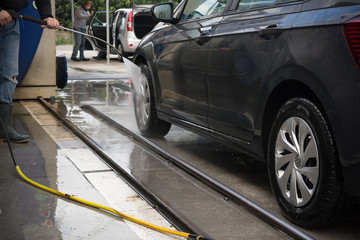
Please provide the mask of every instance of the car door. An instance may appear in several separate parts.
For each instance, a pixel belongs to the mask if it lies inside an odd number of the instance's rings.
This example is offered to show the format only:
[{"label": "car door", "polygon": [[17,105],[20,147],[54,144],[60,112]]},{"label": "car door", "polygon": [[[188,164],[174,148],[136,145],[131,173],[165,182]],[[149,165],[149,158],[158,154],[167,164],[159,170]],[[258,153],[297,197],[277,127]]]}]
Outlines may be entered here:
[{"label": "car door", "polygon": [[246,141],[251,141],[255,130],[254,126],[259,107],[261,93],[273,62],[288,38],[291,27],[299,14],[303,1],[283,0],[240,0],[226,16],[216,30],[209,46],[208,67],[207,71],[208,80],[209,103],[210,107],[208,119],[210,128],[227,135]]},{"label": "car door", "polygon": [[114,12],[113,16],[112,33],[112,41],[113,45],[115,43],[116,45],[117,38],[119,34],[119,30],[121,25],[121,20],[124,12],[122,10],[118,10]]},{"label": "car door", "polygon": [[122,43],[120,44],[124,44],[126,41],[125,42],[127,28],[128,12],[124,11],[121,11],[119,15],[118,25],[117,29],[118,28],[117,40],[118,40]]},{"label": "car door", "polygon": [[154,50],[155,54],[156,76],[160,87],[158,109],[162,112],[171,115],[198,125],[208,127],[207,116],[209,105],[207,91],[207,59],[209,44],[209,40],[213,31],[220,22],[222,18],[222,13],[226,5],[227,0],[188,0],[182,8],[181,6],[175,14],[181,15],[179,23],[165,26],[163,30],[158,32],[154,37]]},{"label": "car door", "polygon": [[[106,41],[106,11],[97,11],[91,21],[89,29],[89,34],[99,38],[105,41]],[[106,44],[103,42],[93,39],[94,43],[98,48],[102,49],[106,49]],[[113,13],[111,10],[109,13],[109,25],[110,23],[109,29],[109,33],[111,34],[112,33],[113,18]],[[110,44],[112,44],[112,36],[110,35],[109,42],[110,40]]]}]

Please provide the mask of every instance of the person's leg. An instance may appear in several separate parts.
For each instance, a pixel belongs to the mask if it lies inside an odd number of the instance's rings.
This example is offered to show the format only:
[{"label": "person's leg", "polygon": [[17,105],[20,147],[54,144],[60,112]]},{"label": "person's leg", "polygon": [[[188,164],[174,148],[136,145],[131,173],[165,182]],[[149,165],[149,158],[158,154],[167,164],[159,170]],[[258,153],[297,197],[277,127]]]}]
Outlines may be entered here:
[{"label": "person's leg", "polygon": [[[77,33],[73,33],[73,38],[74,42],[72,56],[71,54],[71,59],[76,59],[81,43],[81,35]],[[79,31],[80,29],[78,28],[74,28],[74,30]]]},{"label": "person's leg", "polygon": [[[85,43],[85,36],[83,35],[81,35],[81,43],[79,48],[80,52],[80,60],[84,60],[85,59],[84,55]],[[80,31],[84,33],[86,32],[86,29],[81,29]]]},{"label": "person's leg", "polygon": [[0,26],[0,103],[12,104],[13,93],[18,82],[17,82],[16,78],[18,75],[18,67],[19,45],[20,34],[19,29],[19,24],[17,21],[13,21],[6,26]]},{"label": "person's leg", "polygon": [[[18,142],[26,142],[31,138],[27,135],[20,135],[13,129],[11,125],[12,119],[12,100],[16,85],[17,85],[18,67],[19,45],[20,39],[19,22],[14,20],[9,24],[4,26],[0,26],[0,118],[4,125],[9,137],[11,141]],[[0,126],[0,141],[5,140],[5,134],[3,130],[2,126]]]}]

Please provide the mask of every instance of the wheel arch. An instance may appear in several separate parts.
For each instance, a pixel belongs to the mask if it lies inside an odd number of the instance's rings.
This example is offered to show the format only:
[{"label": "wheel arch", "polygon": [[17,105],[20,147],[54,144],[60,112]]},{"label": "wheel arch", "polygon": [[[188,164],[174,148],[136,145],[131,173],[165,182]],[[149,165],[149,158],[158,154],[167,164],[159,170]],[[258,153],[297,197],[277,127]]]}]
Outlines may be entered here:
[{"label": "wheel arch", "polygon": [[269,86],[267,95],[266,93],[267,100],[262,102],[266,103],[261,117],[262,141],[262,147],[266,161],[267,159],[267,149],[271,127],[278,111],[285,102],[291,98],[296,97],[303,97],[307,98],[316,104],[324,115],[325,118],[329,125],[331,134],[332,132],[331,125],[331,121],[329,121],[327,113],[324,106],[324,102],[329,101],[328,97],[327,90],[318,78],[308,70],[300,66],[294,65],[284,67],[272,74],[267,85]]},{"label": "wheel arch", "polygon": [[133,62],[137,65],[142,64],[140,63],[146,64],[147,62],[147,61],[146,57],[142,54],[140,54],[137,52],[135,56],[134,54],[134,57]]}]

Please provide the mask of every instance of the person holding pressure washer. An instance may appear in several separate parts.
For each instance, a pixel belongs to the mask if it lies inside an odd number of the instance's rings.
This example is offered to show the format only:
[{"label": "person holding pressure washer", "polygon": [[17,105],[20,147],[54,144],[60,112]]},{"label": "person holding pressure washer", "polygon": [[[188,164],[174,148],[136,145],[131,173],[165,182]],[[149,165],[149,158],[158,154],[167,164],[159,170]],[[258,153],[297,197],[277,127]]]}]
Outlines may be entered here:
[{"label": "person holding pressure washer", "polygon": [[[77,8],[75,12],[74,20],[73,25],[73,29],[80,32],[85,33],[86,31],[86,26],[87,22],[94,14],[95,13],[90,13],[89,11],[91,7],[91,3],[88,1],[84,1],[81,7]],[[85,36],[77,33],[74,33],[74,42],[73,51],[71,56],[71,60],[76,61],[89,61],[89,59],[84,57],[85,40]],[[80,56],[78,59],[77,56],[78,52],[80,52]]]},{"label": "person holding pressure washer", "polygon": [[[12,127],[12,102],[13,96],[17,83],[18,67],[19,47],[20,39],[19,22],[16,18],[16,15],[10,13],[19,11],[27,6],[28,2],[27,0],[1,0],[0,3],[0,118],[5,126],[6,131],[9,137],[10,141],[20,143],[30,141],[30,136],[18,134]],[[36,5],[42,19],[46,20],[47,26],[43,25],[44,28],[56,29],[59,27],[59,23],[52,15],[50,0],[35,0]],[[0,128],[0,141],[5,141],[6,137],[5,132]]]}]

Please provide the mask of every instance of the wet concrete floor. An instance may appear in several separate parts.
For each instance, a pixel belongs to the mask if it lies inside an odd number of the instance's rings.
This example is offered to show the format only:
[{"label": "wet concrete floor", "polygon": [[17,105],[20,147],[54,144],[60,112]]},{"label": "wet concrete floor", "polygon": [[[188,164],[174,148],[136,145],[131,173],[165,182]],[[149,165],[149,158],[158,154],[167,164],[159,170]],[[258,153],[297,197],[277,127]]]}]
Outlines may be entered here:
[{"label": "wet concrete floor", "polygon": [[[265,164],[213,141],[175,126],[173,126],[169,133],[164,139],[150,139],[154,142],[217,180],[230,187],[269,211],[285,220],[273,196],[269,183]],[[100,111],[108,115],[130,129],[137,131],[132,105],[131,97],[126,87],[127,79],[117,79],[100,82],[88,80],[86,81],[91,82],[90,87],[86,90],[86,85],[90,85],[82,81],[72,81],[71,86],[60,93],[61,98],[64,104],[78,110],[76,113],[69,117],[74,123],[79,122],[78,126],[89,129],[89,133],[99,142],[103,142],[104,147],[115,156],[121,156],[122,152],[121,147],[117,144],[113,144],[112,140],[102,138],[95,133],[90,133],[95,129],[100,132],[102,123],[87,119],[91,114],[83,111],[79,106],[86,105],[91,105]],[[317,239],[356,239],[360,238],[360,232],[358,228],[360,221],[360,205],[356,203],[348,217],[334,227],[314,230],[302,230]],[[228,231],[228,234],[222,235],[223,239],[239,239],[250,232],[245,231],[244,235],[235,235],[239,234],[225,224],[219,224],[222,226],[213,231]],[[171,206],[178,207],[176,203],[177,195],[172,199],[170,194],[165,194],[162,195]],[[133,168],[129,171],[135,171],[148,163],[140,164],[134,158],[134,163],[126,163]],[[141,174],[137,174],[138,180],[149,178],[149,171],[145,171]],[[228,225],[243,226],[233,219],[227,222],[225,218],[221,220],[230,224]],[[95,125],[96,127],[85,127],[84,121]],[[82,89],[86,91],[81,94],[71,94],[81,92]],[[102,97],[100,97],[100,91],[104,91]],[[212,225],[220,225],[214,221]],[[226,211],[219,215],[226,215]],[[148,184],[145,179],[143,184]],[[159,195],[163,194],[157,190]],[[147,152],[143,149],[141,152]],[[252,224],[246,224],[247,227]],[[140,157],[145,154],[141,153]],[[76,102],[76,104],[69,103]]]},{"label": "wet concrete floor", "polygon": [[[127,138],[91,115],[91,113],[82,110],[81,105],[91,105],[115,118],[132,130],[137,130],[132,108],[132,103],[130,94],[127,90],[126,79],[100,81],[75,80],[70,83],[67,89],[60,93],[60,100],[53,104],[63,112],[65,116],[86,133],[109,155],[123,168],[131,174],[144,186],[158,197],[182,218],[197,229],[201,234],[205,234],[215,239],[256,239],[260,238],[269,239],[287,239],[284,235],[266,224],[231,201],[226,201],[222,195],[214,191],[176,167],[159,158],[144,147],[136,145]],[[206,165],[205,159],[201,159],[201,155],[211,149],[206,156],[211,152],[212,158],[221,153],[214,143],[193,133],[175,127],[166,138],[162,140],[164,145],[169,138],[169,145],[163,147],[171,152],[175,151],[179,157],[188,156],[187,151],[193,157],[194,161],[198,160]],[[172,142],[181,146],[171,146]],[[124,90],[118,90],[119,85]]]},{"label": "wet concrete floor", "polygon": [[[190,211],[181,207],[178,194],[173,193],[173,197],[168,192],[171,186],[162,191],[162,185],[156,186],[158,182],[165,183],[166,179],[157,178],[158,173],[151,174],[150,169],[143,166],[150,166],[154,161],[148,159],[145,149],[133,151],[131,155],[134,159],[129,163],[124,155],[124,149],[129,148],[116,143],[113,137],[107,138],[112,131],[108,132],[101,121],[94,119],[91,113],[83,111],[80,106],[85,105],[91,105],[100,111],[108,115],[130,129],[137,131],[130,94],[127,90],[127,79],[118,78],[100,81],[92,80],[72,80],[68,88],[60,92],[60,105],[65,105],[67,110],[63,113],[71,120],[95,139],[110,153],[118,159],[119,164],[126,167],[142,182],[164,199],[168,204],[186,215]],[[173,126],[168,135],[162,139],[151,139],[152,141],[221,182],[278,216],[283,218],[271,191],[265,164],[206,138],[177,127]],[[360,233],[357,226],[360,221],[360,207],[356,205],[349,217],[335,227],[317,230],[305,231],[318,239],[337,239],[341,238],[356,239],[360,237]],[[232,219],[225,209],[219,214],[226,217],[216,220],[229,224],[217,224],[214,216],[211,225],[220,227],[214,227],[214,232],[222,232],[221,239],[241,239],[245,236],[257,236],[251,235],[252,223],[246,224],[239,224],[239,219]],[[197,202],[192,200],[188,205],[201,204],[207,207],[205,200]],[[238,232],[232,229],[240,226],[249,228]],[[199,208],[204,217],[209,210]],[[224,202],[219,201],[217,206],[224,205]],[[142,163],[137,160],[136,155],[141,159]],[[232,204],[226,201],[225,205]],[[197,219],[193,216],[188,219]]]},{"label": "wet concrete floor", "polygon": [[[175,229],[150,206],[145,202],[103,162],[65,128],[60,124],[37,101],[14,103],[14,126],[19,132],[31,134],[32,140],[27,144],[11,144],[18,164],[26,176],[35,181],[60,191],[97,203],[114,208],[131,216],[168,228]],[[180,239],[176,237],[171,237],[134,224],[95,209],[64,199],[60,198],[31,186],[20,179],[15,170],[6,143],[0,143],[0,197],[0,239],[114,239],[114,235],[119,239]]]},{"label": "wet concrete floor", "polygon": [[[57,197],[42,190],[36,188],[23,181],[17,174],[12,162],[8,148],[7,143],[0,143],[0,225],[0,239],[112,239],[115,234],[125,239],[140,239],[123,220],[95,209]],[[54,120],[42,119],[46,126],[40,126],[37,122],[20,103],[14,103],[14,128],[20,132],[30,134],[33,139],[27,144],[12,144],[13,152],[22,172],[31,179],[46,186],[91,200],[101,204],[108,205],[106,200],[89,181],[86,175],[79,171],[78,166],[84,166],[84,164],[74,164],[68,156],[68,152],[80,151],[91,156],[91,151],[87,150],[84,144],[75,138],[65,129],[61,129]],[[90,166],[87,173],[89,177],[93,175],[93,171],[98,170],[109,174],[109,168],[99,161],[97,166]]]},{"label": "wet concrete floor", "polygon": [[[91,60],[89,64],[82,66],[69,61],[69,79],[68,86],[59,92],[59,96],[53,103],[65,116],[94,139],[98,145],[120,165],[188,222],[195,225],[200,232],[216,239],[288,239],[284,235],[247,212],[240,206],[224,199],[224,196],[210,189],[186,173],[155,155],[145,148],[133,142],[81,108],[82,105],[90,105],[113,118],[130,129],[137,130],[132,107],[131,95],[128,91],[128,77],[122,63],[112,60],[110,66],[106,65],[106,61],[96,62]],[[119,190],[127,188],[102,161],[95,163],[91,159],[96,159],[82,143],[65,129],[58,128],[61,124],[44,112],[36,101],[15,103],[14,127],[20,132],[29,134],[34,138],[27,144],[14,144],[14,151],[23,172],[29,177],[43,184],[71,194],[100,203],[113,206],[121,211],[124,205],[140,201],[135,193],[126,194]],[[6,144],[0,142],[0,239],[165,239],[166,235],[154,236],[152,232],[139,232],[136,226],[105,213],[50,195],[23,182],[17,175],[12,165]],[[237,191],[264,208],[281,217],[281,213],[271,192],[265,164],[201,136],[173,126],[166,138],[151,140],[197,168]],[[309,231],[303,230],[317,239],[359,239],[360,208],[357,204],[354,209],[346,219],[335,227]],[[153,210],[143,202],[140,207],[132,204],[127,211],[140,218],[156,215],[152,212],[147,215],[142,213]],[[157,219],[165,226],[170,225],[165,221]],[[97,80],[100,70],[102,78]]]}]

